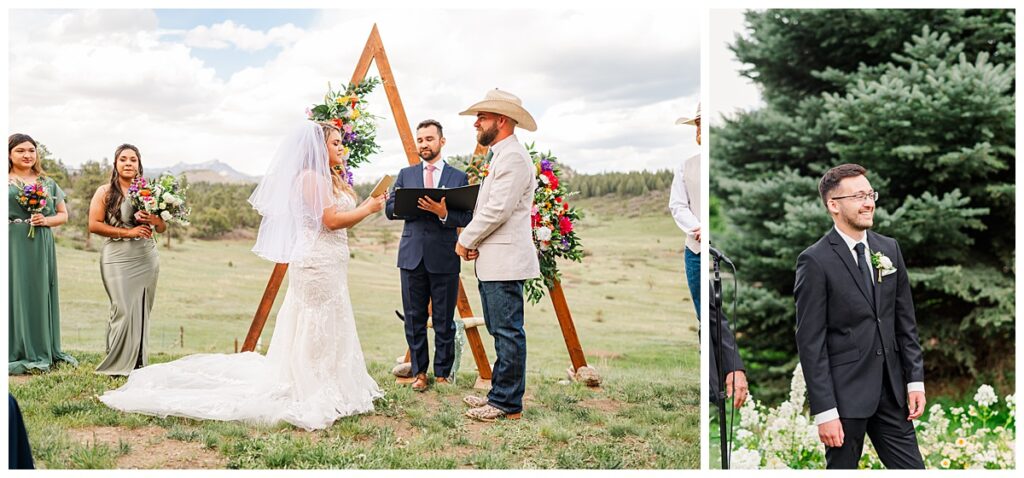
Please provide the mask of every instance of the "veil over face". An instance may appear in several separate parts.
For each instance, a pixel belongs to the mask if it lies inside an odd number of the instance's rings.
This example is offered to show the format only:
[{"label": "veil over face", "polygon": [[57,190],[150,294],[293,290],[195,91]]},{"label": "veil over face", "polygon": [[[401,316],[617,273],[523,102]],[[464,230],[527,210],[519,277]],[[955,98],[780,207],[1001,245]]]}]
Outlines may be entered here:
[{"label": "veil over face", "polygon": [[321,126],[311,121],[304,121],[283,139],[266,173],[248,200],[262,217],[256,244],[252,251],[263,258],[278,263],[289,263],[301,260],[310,250],[322,226],[323,211],[334,204],[327,147]]}]

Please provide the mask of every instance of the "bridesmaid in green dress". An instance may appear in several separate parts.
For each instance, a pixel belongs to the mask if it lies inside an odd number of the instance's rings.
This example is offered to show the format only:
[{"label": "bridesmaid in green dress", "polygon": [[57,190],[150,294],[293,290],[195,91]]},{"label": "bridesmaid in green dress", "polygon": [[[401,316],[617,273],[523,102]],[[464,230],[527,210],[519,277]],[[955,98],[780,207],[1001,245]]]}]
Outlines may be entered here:
[{"label": "bridesmaid in green dress", "polygon": [[136,210],[127,198],[126,193],[135,177],[144,175],[140,152],[134,145],[124,144],[116,148],[110,182],[98,188],[92,199],[89,210],[89,231],[107,238],[103,243],[100,262],[102,280],[111,303],[106,342],[106,356],[97,369],[98,373],[109,375],[129,375],[132,370],[146,366],[148,362],[148,333],[159,270],[159,258],[152,231],[165,232],[166,224],[159,216]]},{"label": "bridesmaid in green dress", "polygon": [[[16,134],[9,136],[9,361],[9,374],[23,374],[33,370],[47,371],[56,361],[64,361],[77,366],[77,361],[60,349],[60,319],[56,257],[54,239],[50,228],[64,224],[68,217],[64,199],[64,193],[54,180],[46,176],[37,155],[37,144],[29,135]],[[20,190],[40,179],[51,199],[41,213],[29,214],[17,201]],[[27,237],[30,225],[36,226],[34,238]]]}]

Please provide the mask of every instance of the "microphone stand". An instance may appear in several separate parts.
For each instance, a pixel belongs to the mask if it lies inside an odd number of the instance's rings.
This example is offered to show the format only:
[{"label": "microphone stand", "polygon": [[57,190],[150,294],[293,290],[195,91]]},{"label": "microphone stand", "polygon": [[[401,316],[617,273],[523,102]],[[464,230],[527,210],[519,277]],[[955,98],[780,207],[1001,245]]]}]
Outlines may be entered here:
[{"label": "microphone stand", "polygon": [[723,328],[721,317],[722,311],[722,288],[720,272],[720,257],[712,255],[713,272],[712,293],[715,313],[713,315],[715,321],[712,331],[717,330],[717,335],[712,333],[712,344],[715,348],[716,358],[716,370],[714,371],[718,376],[719,389],[715,398],[715,402],[718,408],[721,458],[723,471],[730,468],[729,443],[730,438],[727,433],[726,418],[726,404],[724,359],[722,342]]}]

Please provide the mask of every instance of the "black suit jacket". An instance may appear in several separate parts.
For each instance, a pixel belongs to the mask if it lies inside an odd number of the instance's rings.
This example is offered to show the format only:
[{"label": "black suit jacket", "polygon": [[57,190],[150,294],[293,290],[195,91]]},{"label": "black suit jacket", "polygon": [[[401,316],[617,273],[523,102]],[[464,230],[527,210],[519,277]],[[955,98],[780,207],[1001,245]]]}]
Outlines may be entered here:
[{"label": "black suit jacket", "polygon": [[[877,281],[872,291],[863,282],[857,265],[843,238],[834,229],[800,254],[797,263],[794,294],[796,303],[796,337],[800,361],[807,386],[811,415],[837,408],[842,418],[867,418],[874,414],[882,392],[883,366],[887,368],[891,386],[901,406],[906,406],[906,387],[908,382],[923,382],[923,356],[917,331],[915,314],[906,266],[897,242],[891,238],[867,230],[867,240],[871,252],[881,252],[890,259],[897,271]],[[876,306],[872,308],[868,293],[873,293]]]},{"label": "black suit jacket", "polygon": [[[712,281],[709,288],[712,292],[709,296],[709,319],[707,323],[711,337],[709,378],[710,392],[709,401],[716,402],[721,390],[719,383],[716,340],[718,336],[718,328],[716,322],[716,313],[719,309],[714,300],[714,285]],[[744,370],[744,365],[738,351],[738,347],[727,317],[722,310],[721,320],[722,336],[721,343],[724,369],[726,376],[729,372]]]},{"label": "black suit jacket", "polygon": [[[394,194],[387,199],[385,211],[389,219],[404,219],[405,222],[399,246],[398,267],[402,269],[416,269],[422,260],[427,272],[436,274],[459,273],[461,264],[460,259],[455,253],[455,245],[458,238],[457,228],[467,226],[472,219],[473,211],[458,211],[449,209],[447,219],[443,224],[438,217],[432,214],[428,217],[417,217],[402,218],[394,214]],[[394,185],[395,190],[403,187],[424,188],[423,174],[424,162],[420,164],[403,168],[399,173]],[[467,174],[451,165],[445,164],[438,182],[437,187],[455,188],[468,185]]]}]

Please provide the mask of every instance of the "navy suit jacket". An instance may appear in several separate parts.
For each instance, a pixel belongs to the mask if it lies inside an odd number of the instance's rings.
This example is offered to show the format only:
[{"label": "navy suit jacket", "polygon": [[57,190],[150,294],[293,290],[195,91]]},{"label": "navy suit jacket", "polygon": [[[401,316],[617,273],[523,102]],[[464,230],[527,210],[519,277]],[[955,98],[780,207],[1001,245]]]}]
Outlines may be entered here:
[{"label": "navy suit jacket", "polygon": [[[457,228],[467,226],[472,219],[472,211],[458,211],[449,209],[447,218],[444,223],[435,215],[403,218],[394,214],[394,194],[388,197],[385,211],[388,218],[405,220],[398,255],[398,268],[411,270],[417,268],[422,260],[427,272],[436,274],[459,273],[461,264],[460,259],[455,253],[455,247],[458,236]],[[417,165],[406,167],[400,171],[393,188],[424,188],[423,173],[424,167],[422,162]],[[438,187],[454,188],[468,185],[468,177],[464,172],[446,163],[440,177]]]}]

